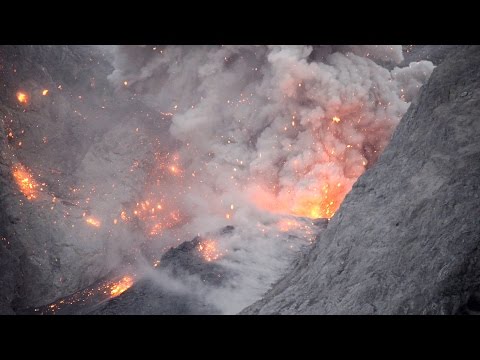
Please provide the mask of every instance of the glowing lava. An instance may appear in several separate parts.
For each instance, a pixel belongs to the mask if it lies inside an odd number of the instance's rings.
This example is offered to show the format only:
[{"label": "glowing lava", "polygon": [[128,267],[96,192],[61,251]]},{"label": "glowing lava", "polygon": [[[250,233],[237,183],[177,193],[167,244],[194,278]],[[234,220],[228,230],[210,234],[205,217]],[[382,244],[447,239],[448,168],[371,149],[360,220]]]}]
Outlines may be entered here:
[{"label": "glowing lava", "polygon": [[338,117],[336,116],[335,115],[332,119],[333,122],[338,123],[342,120]]},{"label": "glowing lava", "polygon": [[210,262],[214,261],[218,259],[222,256],[222,253],[219,251],[218,246],[216,241],[211,239],[207,239],[202,241],[201,241],[199,245],[198,246],[198,250],[201,254],[204,259],[208,262]]},{"label": "glowing lava", "polygon": [[116,297],[118,296],[127,290],[133,285],[134,281],[133,277],[129,275],[125,275],[122,279],[116,282],[111,283],[109,286],[110,293],[111,297]]},{"label": "glowing lava", "polygon": [[329,219],[334,216],[340,205],[351,188],[351,185],[347,186],[339,182],[334,184],[326,183],[321,188],[314,191],[297,191],[293,188],[288,188],[280,195],[276,195],[262,187],[255,187],[250,196],[251,201],[259,208],[277,214],[291,215],[310,218],[312,219],[325,218]]},{"label": "glowing lava", "polygon": [[349,190],[344,187],[340,182],[332,186],[327,183],[322,187],[321,191],[317,194],[306,197],[301,197],[296,201],[294,206],[291,210],[292,214],[314,219],[321,218],[326,218],[330,219],[335,213],[344,199]]},{"label": "glowing lava", "polygon": [[18,91],[16,94],[17,99],[19,102],[20,103],[25,105],[27,104],[29,99],[28,94],[22,91]]},{"label": "glowing lava", "polygon": [[32,175],[27,168],[20,164],[16,164],[13,168],[13,176],[17,185],[19,189],[25,197],[29,200],[33,200],[37,198],[38,194],[38,189],[37,191],[38,183],[34,179]]}]

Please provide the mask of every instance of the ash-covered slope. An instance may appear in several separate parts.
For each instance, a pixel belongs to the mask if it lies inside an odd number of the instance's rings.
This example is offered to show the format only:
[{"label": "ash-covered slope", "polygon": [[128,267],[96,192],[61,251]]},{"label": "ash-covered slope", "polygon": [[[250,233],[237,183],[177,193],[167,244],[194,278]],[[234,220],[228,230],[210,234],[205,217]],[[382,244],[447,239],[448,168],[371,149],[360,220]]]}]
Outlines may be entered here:
[{"label": "ash-covered slope", "polygon": [[213,314],[222,313],[202,298],[201,294],[196,294],[194,290],[189,288],[182,280],[192,276],[196,277],[207,286],[219,287],[232,274],[225,268],[215,263],[205,261],[200,254],[197,249],[201,239],[197,237],[191,241],[185,242],[175,248],[172,248],[162,256],[159,268],[151,271],[130,289],[123,294],[101,305],[88,314],[114,315],[123,314],[143,315],[148,314],[162,315],[166,314],[170,315]]},{"label": "ash-covered slope", "polygon": [[[142,183],[144,174],[141,161],[137,171],[130,172],[132,162],[142,159],[150,149],[145,133],[148,110],[125,91],[114,91],[106,77],[112,69],[99,51],[87,46],[0,46],[0,73],[2,80],[0,91],[0,314],[12,314],[17,309],[44,304],[83,288],[107,274],[122,262],[124,256],[140,238],[119,229],[100,228],[92,227],[85,223],[84,216],[111,215],[138,192],[138,183]],[[19,163],[29,169],[37,183],[43,184],[34,201],[26,200],[15,183],[12,169]],[[28,100],[24,105],[17,100],[18,90],[28,95]]]},{"label": "ash-covered slope", "polygon": [[449,314],[457,312],[470,297],[469,306],[476,305],[472,295],[480,284],[480,265],[479,258],[480,222],[478,218],[480,201],[480,46],[463,46],[454,48],[443,62],[435,70],[416,103],[412,105],[397,128],[390,143],[376,165],[360,177],[325,231],[319,237],[312,251],[301,260],[291,273],[277,283],[265,297],[242,312],[247,314]]}]

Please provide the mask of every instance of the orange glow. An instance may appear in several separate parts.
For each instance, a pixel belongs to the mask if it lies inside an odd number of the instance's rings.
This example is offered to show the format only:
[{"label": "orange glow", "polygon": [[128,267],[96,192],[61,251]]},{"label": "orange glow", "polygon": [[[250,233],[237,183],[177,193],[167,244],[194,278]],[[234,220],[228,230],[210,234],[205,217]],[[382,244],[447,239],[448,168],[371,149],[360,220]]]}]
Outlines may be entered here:
[{"label": "orange glow", "polygon": [[48,94],[49,90],[48,89],[44,89],[42,92],[42,95],[45,96]]},{"label": "orange glow", "polygon": [[338,117],[336,116],[335,115],[332,119],[333,122],[338,123],[342,120]]},{"label": "orange glow", "polygon": [[112,283],[109,287],[110,291],[110,295],[113,297],[117,297],[118,296],[130,288],[133,284],[134,280],[132,276],[126,275],[120,281]]},{"label": "orange glow", "polygon": [[256,204],[261,209],[275,213],[292,215],[310,218],[312,219],[323,218],[329,219],[333,217],[351,187],[339,182],[334,182],[331,184],[327,182],[319,189],[314,192],[295,193],[295,189],[287,189],[283,194],[278,197],[266,190],[258,187],[253,190],[250,197],[252,202]]},{"label": "orange glow", "polygon": [[34,179],[32,175],[27,168],[20,164],[16,164],[13,168],[13,176],[17,185],[19,189],[25,197],[29,200],[33,200],[37,198],[38,194],[37,188],[39,185]]},{"label": "orange glow", "polygon": [[218,246],[216,241],[211,239],[208,239],[201,241],[199,245],[198,246],[198,250],[201,254],[204,259],[208,262],[211,262],[216,260],[220,258],[223,254],[219,251]]},{"label": "orange glow", "polygon": [[177,175],[181,173],[181,171],[179,167],[174,165],[170,165],[172,166],[169,166],[169,170],[173,175]]},{"label": "orange glow", "polygon": [[29,99],[28,94],[22,91],[18,91],[16,94],[17,100],[22,104],[27,104]]},{"label": "orange glow", "polygon": [[322,188],[319,194],[313,196],[301,198],[292,209],[292,213],[299,216],[302,216],[314,219],[319,218],[331,218],[336,212],[348,191],[341,183],[337,183],[336,186],[330,186],[327,182]]},{"label": "orange glow", "polygon": [[87,223],[95,227],[100,227],[101,223],[100,221],[92,217],[88,217],[86,220]]}]

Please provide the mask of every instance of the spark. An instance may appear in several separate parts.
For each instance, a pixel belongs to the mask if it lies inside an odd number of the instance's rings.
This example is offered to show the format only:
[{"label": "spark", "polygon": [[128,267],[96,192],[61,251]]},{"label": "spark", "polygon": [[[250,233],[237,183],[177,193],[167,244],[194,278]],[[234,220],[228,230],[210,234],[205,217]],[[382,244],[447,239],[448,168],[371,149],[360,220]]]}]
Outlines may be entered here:
[{"label": "spark", "polygon": [[27,104],[29,99],[28,94],[22,91],[18,91],[16,94],[17,100],[22,104]]},{"label": "spark", "polygon": [[49,90],[47,89],[45,89],[42,91],[42,95],[45,96],[49,93]]},{"label": "spark", "polygon": [[297,229],[301,227],[301,225],[298,221],[291,219],[283,219],[277,222],[277,228],[282,232],[287,232],[292,230],[293,229]]},{"label": "spark", "polygon": [[342,120],[338,117],[336,116],[335,115],[332,119],[333,122],[338,123]]}]

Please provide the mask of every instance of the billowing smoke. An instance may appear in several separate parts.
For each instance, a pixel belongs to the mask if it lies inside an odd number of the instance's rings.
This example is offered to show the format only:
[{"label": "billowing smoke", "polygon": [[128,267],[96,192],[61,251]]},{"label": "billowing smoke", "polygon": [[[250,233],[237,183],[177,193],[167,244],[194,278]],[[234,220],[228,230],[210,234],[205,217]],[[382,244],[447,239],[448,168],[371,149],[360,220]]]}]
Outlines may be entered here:
[{"label": "billowing smoke", "polygon": [[148,103],[164,113],[172,113],[170,134],[182,143],[179,152],[185,173],[193,190],[184,198],[193,217],[224,217],[231,204],[240,205],[255,203],[258,207],[277,212],[315,218],[332,216],[355,181],[377,158],[390,138],[393,130],[421,85],[425,82],[433,69],[433,63],[424,61],[389,71],[371,59],[379,59],[384,63],[399,62],[403,59],[400,46],[342,46],[338,47],[282,46],[163,47],[137,47],[121,46],[113,50],[115,70],[109,78],[120,88],[126,83]]},{"label": "billowing smoke", "polygon": [[[272,264],[283,256],[275,252],[288,247],[270,241],[255,228],[259,224],[268,224],[272,215],[293,215],[311,218],[331,218],[358,177],[377,160],[410,102],[433,70],[432,62],[423,61],[400,68],[394,66],[403,60],[402,46],[120,46],[109,49],[115,69],[108,78],[119,89],[127,88],[145,103],[170,118],[169,135],[159,135],[161,142],[170,137],[176,141],[175,151],[182,184],[179,190],[177,180],[164,182],[154,191],[168,193],[164,197],[176,205],[185,220],[181,226],[182,234],[207,234],[226,225],[236,225],[244,235],[233,247],[249,249],[251,261],[236,259],[243,271],[250,269],[243,278],[246,283],[263,272],[269,274],[263,285],[245,284],[239,286],[254,288],[268,285],[287,261],[278,266]],[[225,263],[240,256],[238,252],[221,260]],[[251,298],[239,302],[245,306]]]},{"label": "billowing smoke", "polygon": [[[426,60],[398,67],[403,60],[401,46],[328,46],[105,46],[89,48],[62,49],[64,64],[56,70],[56,52],[47,47],[27,50],[40,53],[47,69],[40,71],[29,62],[11,71],[7,91],[11,104],[1,114],[7,144],[2,146],[2,157],[8,159],[21,193],[10,202],[7,210],[23,221],[6,235],[16,234],[33,255],[26,271],[36,276],[24,288],[34,304],[55,298],[90,284],[125,262],[139,264],[156,283],[175,293],[193,293],[225,313],[234,313],[257,299],[282,275],[298,252],[313,241],[318,230],[311,219],[332,217],[359,176],[377,160],[403,114],[432,71],[434,65]],[[152,269],[167,249],[198,236],[203,239],[196,250],[206,262],[221,265],[226,275],[221,285],[209,286],[196,274],[187,274],[180,277]],[[15,94],[20,90],[29,96],[23,103]],[[48,292],[36,287],[37,283],[52,285]],[[76,63],[78,53],[88,60]]]}]

